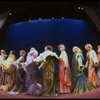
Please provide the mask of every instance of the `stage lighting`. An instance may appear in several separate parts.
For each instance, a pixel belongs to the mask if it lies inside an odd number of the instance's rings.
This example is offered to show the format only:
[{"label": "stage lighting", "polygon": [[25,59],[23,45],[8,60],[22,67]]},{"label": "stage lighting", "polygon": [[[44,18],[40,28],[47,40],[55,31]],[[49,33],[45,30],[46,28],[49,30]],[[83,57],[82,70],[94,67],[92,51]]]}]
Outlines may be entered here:
[{"label": "stage lighting", "polygon": [[29,22],[31,22],[31,18],[30,17]]},{"label": "stage lighting", "polygon": [[12,15],[12,13],[9,13],[9,15]]},{"label": "stage lighting", "polygon": [[38,19],[41,20],[41,18]]},{"label": "stage lighting", "polygon": [[78,7],[79,10],[81,7]]},{"label": "stage lighting", "polygon": [[83,8],[80,9],[83,10]]},{"label": "stage lighting", "polygon": [[54,17],[51,18],[54,19]]},{"label": "stage lighting", "polygon": [[64,19],[64,17],[60,17],[63,19]]}]

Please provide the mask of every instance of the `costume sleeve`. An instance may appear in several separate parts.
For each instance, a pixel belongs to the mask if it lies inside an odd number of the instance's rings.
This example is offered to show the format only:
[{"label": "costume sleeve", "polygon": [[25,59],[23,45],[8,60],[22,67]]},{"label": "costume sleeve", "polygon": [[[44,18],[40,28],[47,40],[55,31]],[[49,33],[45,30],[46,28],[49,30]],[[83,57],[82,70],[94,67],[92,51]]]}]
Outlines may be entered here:
[{"label": "costume sleeve", "polygon": [[87,60],[85,66],[87,69],[88,65],[88,61]]},{"label": "costume sleeve", "polygon": [[82,54],[78,54],[77,57],[78,66],[83,66],[83,55]]},{"label": "costume sleeve", "polygon": [[54,52],[54,56],[58,59],[58,55],[55,53]]},{"label": "costume sleeve", "polygon": [[23,58],[24,57],[20,57],[16,62],[18,64],[20,64],[22,62]]},{"label": "costume sleeve", "polygon": [[66,67],[67,66],[69,65],[68,57],[66,53],[62,53],[64,54],[62,56]]},{"label": "costume sleeve", "polygon": [[95,65],[96,66],[98,65],[96,65],[99,61],[97,55],[95,51],[93,51],[93,61]]},{"label": "costume sleeve", "polygon": [[41,62],[43,59],[43,53],[41,54],[32,61],[36,62]]}]

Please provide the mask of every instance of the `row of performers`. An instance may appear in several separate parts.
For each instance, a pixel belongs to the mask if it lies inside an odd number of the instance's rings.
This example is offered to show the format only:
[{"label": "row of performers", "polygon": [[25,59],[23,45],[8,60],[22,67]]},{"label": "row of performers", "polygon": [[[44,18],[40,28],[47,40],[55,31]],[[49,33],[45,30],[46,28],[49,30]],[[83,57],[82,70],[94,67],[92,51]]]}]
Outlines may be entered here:
[{"label": "row of performers", "polygon": [[[43,96],[51,95],[55,95],[65,93],[79,93],[79,94],[90,91],[91,90],[100,85],[100,81],[99,83],[100,77],[100,46],[97,47],[98,51],[98,54],[94,51],[91,44],[87,44],[86,43],[85,48],[87,51],[87,61],[85,67],[83,63],[84,59],[82,52],[82,51],[79,47],[75,46],[73,47],[73,51],[72,66],[72,70],[70,70],[70,65],[68,60],[68,56],[66,52],[65,46],[62,44],[61,43],[58,47],[58,48],[61,52],[61,53],[59,57],[57,55],[53,50],[52,46],[50,45],[45,46],[45,51],[39,55],[38,56],[38,51],[34,48],[32,47],[27,55],[26,61],[25,58],[26,52],[23,50],[20,51],[20,56],[16,61],[15,52],[12,50],[7,58],[6,52],[3,50],[1,50],[0,61],[0,89],[5,92],[6,92],[10,95],[16,95],[24,92],[28,94],[36,95],[45,95]],[[39,69],[42,68],[43,70],[43,76],[42,80],[43,80],[42,84],[39,83],[35,77],[35,71],[37,65]],[[59,81],[57,84],[55,81],[54,73],[56,64],[60,65],[59,66]],[[88,75],[87,78],[84,74],[84,68],[86,67],[88,71]],[[98,68],[97,73],[95,70],[96,66]]]}]

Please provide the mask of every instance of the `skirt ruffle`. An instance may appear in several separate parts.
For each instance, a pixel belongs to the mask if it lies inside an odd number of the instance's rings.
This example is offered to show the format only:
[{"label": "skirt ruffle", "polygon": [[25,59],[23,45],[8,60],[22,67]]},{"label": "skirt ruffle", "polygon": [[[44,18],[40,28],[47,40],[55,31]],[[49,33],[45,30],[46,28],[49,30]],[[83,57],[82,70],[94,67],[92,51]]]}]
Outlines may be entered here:
[{"label": "skirt ruffle", "polygon": [[84,76],[86,75],[81,75],[77,77],[76,78],[76,85],[74,89],[73,93],[76,93],[81,94],[89,91],[93,89],[94,89],[94,87],[92,83]]}]

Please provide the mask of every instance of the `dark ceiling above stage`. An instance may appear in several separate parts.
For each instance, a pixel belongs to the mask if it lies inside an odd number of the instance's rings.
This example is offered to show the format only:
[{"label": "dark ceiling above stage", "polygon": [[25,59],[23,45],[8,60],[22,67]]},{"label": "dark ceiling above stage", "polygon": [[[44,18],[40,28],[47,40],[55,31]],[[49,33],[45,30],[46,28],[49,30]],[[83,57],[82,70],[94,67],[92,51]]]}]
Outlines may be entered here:
[{"label": "dark ceiling above stage", "polygon": [[43,18],[54,17],[81,17],[82,15],[82,11],[79,11],[78,6],[83,5],[89,6],[94,8],[98,14],[99,15],[100,15],[100,11],[98,10],[100,7],[100,2],[98,1],[79,1],[81,2],[71,1],[72,2],[68,1],[0,1],[0,13],[2,13],[10,10],[12,14],[9,18],[13,21],[22,20],[27,20],[31,18],[31,19],[35,18],[39,18],[39,17]]}]

